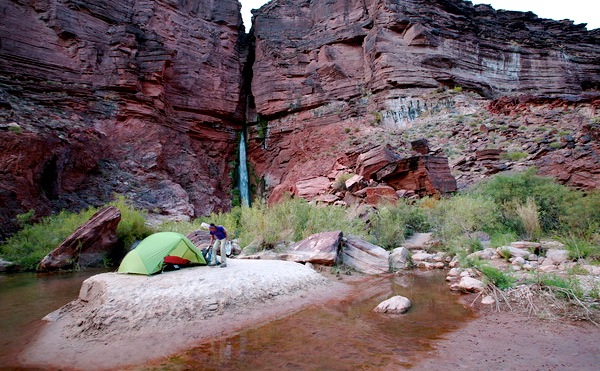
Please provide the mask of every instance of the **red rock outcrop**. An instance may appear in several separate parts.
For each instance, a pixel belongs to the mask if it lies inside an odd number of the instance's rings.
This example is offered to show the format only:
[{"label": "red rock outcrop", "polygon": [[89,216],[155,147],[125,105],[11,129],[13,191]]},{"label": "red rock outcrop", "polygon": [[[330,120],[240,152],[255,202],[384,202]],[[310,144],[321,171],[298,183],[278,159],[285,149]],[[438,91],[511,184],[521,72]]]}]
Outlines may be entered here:
[{"label": "red rock outcrop", "polygon": [[100,266],[105,258],[117,257],[117,247],[118,242],[117,235],[117,227],[121,219],[121,214],[119,210],[113,206],[109,206],[100,210],[95,214],[83,225],[75,231],[57,247],[42,259],[38,266],[37,270],[40,272],[52,271],[64,269],[72,269],[75,267],[81,267]]},{"label": "red rock outcrop", "polygon": [[15,229],[14,216],[34,208],[39,216],[64,208],[78,209],[90,205],[100,205],[109,200],[113,193],[121,193],[150,210],[157,209],[166,217],[187,218],[229,208],[230,204],[230,164],[236,152],[236,133],[244,122],[243,70],[247,52],[241,45],[243,31],[239,4],[237,0],[172,2],[168,1],[105,0],[95,1],[70,0],[66,1],[51,0],[30,2],[5,1],[0,4],[0,124],[12,124],[14,129],[0,128],[1,158],[0,188],[2,236]]}]

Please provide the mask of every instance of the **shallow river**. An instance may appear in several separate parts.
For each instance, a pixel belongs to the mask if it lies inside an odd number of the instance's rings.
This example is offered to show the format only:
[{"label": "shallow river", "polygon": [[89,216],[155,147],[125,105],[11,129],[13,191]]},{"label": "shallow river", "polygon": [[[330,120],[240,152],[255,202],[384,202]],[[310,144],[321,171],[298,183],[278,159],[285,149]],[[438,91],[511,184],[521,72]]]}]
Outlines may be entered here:
[{"label": "shallow river", "polygon": [[[450,292],[444,280],[444,272],[412,272],[399,276],[374,277],[355,283],[355,291],[341,302],[334,301],[322,306],[312,306],[282,319],[245,330],[233,336],[200,343],[195,347],[165,360],[129,368],[131,370],[192,370],[196,369],[269,370],[351,370],[360,369],[383,370],[409,368],[420,358],[426,357],[435,340],[447,332],[459,327],[473,317],[458,301],[459,296]],[[29,342],[39,328],[43,316],[76,298],[82,281],[89,276],[101,272],[88,270],[80,273],[43,276],[32,274],[0,275],[0,368],[17,366],[15,354]],[[395,316],[381,315],[372,311],[377,304],[394,295],[407,296],[414,305],[407,314]]]},{"label": "shallow river", "polygon": [[[249,329],[231,337],[205,342],[192,349],[163,361],[129,370],[300,370],[393,370],[411,368],[419,358],[426,357],[434,342],[444,334],[461,326],[474,317],[471,312],[458,302],[459,296],[450,291],[445,281],[445,272],[413,272],[400,276],[374,277],[355,284],[354,293],[341,302],[335,301],[320,307],[313,306],[282,319]],[[390,316],[374,313],[373,308],[393,295],[407,296],[414,305],[405,315]]]}]

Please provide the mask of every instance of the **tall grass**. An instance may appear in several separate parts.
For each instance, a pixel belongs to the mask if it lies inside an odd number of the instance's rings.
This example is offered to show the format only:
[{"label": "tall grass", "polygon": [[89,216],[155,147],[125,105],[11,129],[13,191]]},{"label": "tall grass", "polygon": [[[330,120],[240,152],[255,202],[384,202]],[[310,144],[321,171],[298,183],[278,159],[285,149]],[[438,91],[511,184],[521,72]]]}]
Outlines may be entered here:
[{"label": "tall grass", "polygon": [[474,232],[479,231],[491,232],[497,228],[499,223],[499,217],[498,208],[491,198],[480,195],[461,194],[451,198],[442,200],[433,208],[429,210],[429,222],[432,227],[432,231],[447,245],[451,245],[452,243],[464,238],[471,239]]},{"label": "tall grass", "polygon": [[370,231],[371,241],[385,248],[390,249],[397,247],[409,236],[416,232],[428,230],[427,219],[424,209],[400,200],[393,204],[388,204],[379,207],[377,212],[374,213],[370,219]]},{"label": "tall grass", "polygon": [[541,228],[540,224],[538,207],[531,197],[527,199],[525,204],[518,205],[516,208],[516,213],[519,218],[522,228],[527,239],[532,240],[538,240],[541,236]]}]

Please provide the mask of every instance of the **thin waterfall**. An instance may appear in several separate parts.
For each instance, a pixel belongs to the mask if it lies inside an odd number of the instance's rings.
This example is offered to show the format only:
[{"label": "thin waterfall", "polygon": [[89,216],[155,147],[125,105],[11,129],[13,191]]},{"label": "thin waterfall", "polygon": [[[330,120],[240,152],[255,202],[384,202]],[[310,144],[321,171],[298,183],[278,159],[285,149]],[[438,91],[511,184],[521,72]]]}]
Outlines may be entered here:
[{"label": "thin waterfall", "polygon": [[239,153],[239,184],[238,186],[240,191],[241,205],[248,207],[250,203],[249,189],[248,182],[248,174],[246,156],[246,148],[244,131],[242,131],[240,136]]}]

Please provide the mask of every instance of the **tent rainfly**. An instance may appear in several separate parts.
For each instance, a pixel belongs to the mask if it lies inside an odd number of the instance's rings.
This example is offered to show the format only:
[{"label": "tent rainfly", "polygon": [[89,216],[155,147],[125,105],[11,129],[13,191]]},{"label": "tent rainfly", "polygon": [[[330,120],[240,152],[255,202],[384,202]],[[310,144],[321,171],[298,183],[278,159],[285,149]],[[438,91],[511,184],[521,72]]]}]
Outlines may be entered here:
[{"label": "tent rainfly", "polygon": [[140,242],[137,247],[130,251],[124,258],[119,266],[118,273],[128,273],[150,275],[161,271],[164,258],[169,255],[176,256],[189,260],[191,264],[203,265],[207,264],[202,254],[189,239],[180,233],[170,232],[160,232],[151,235]]}]

